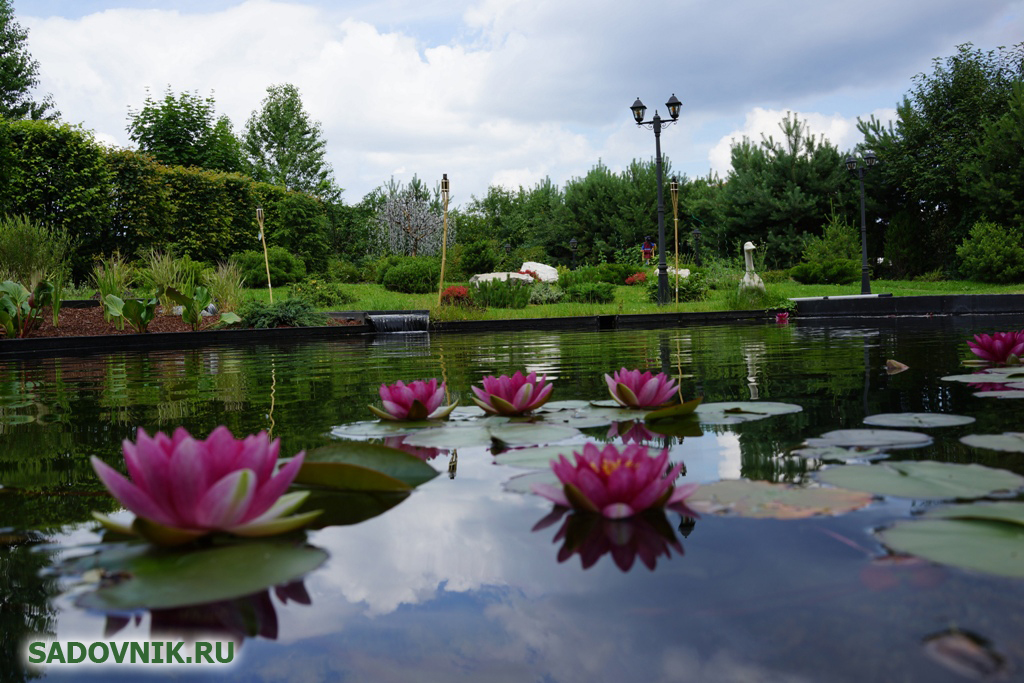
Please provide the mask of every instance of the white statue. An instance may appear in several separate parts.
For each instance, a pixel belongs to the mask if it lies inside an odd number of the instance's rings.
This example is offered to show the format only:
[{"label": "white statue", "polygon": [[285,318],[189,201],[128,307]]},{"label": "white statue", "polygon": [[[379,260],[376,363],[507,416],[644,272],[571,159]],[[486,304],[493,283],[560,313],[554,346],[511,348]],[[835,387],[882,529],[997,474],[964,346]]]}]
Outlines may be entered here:
[{"label": "white statue", "polygon": [[748,241],[743,245],[746,272],[739,286],[740,290],[749,289],[756,289],[762,292],[765,292],[765,286],[762,280],[754,271],[753,258],[754,244]]}]

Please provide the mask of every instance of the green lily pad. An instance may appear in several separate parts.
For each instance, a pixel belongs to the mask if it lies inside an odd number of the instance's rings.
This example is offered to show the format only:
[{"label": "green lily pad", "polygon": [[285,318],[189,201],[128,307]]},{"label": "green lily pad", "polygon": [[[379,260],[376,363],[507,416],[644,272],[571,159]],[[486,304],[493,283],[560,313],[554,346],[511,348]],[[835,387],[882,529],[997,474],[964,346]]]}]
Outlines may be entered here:
[{"label": "green lily pad", "polygon": [[891,427],[913,427],[924,428],[966,425],[975,422],[975,418],[966,416],[944,413],[928,413],[906,412],[904,413],[884,413],[872,415],[864,418],[864,423],[872,426]]},{"label": "green lily pad", "polygon": [[1010,389],[1015,389],[1024,390],[1024,382],[1014,381],[1016,382],[1011,382],[1006,384],[1005,386]]},{"label": "green lily pad", "polygon": [[550,469],[536,471],[514,477],[508,480],[503,487],[505,491],[525,494],[532,493],[534,484],[547,484],[560,485],[558,478]]},{"label": "green lily pad", "polygon": [[583,444],[571,444],[569,445],[543,446],[506,451],[494,457],[496,463],[524,469],[549,469],[552,461],[556,461],[560,455],[564,455],[570,462],[574,462],[573,451],[582,451]]},{"label": "green lily pad", "polygon": [[586,412],[587,413],[559,412],[561,413],[546,414],[544,417],[544,422],[551,425],[566,426],[578,429],[584,429],[608,426],[614,421],[611,418]]},{"label": "green lily pad", "polygon": [[992,520],[938,519],[926,519],[903,521],[877,533],[883,543],[894,551],[911,554],[938,563],[1013,578],[1024,578],[1024,529],[1021,525]]},{"label": "green lily pad", "polygon": [[303,504],[303,509],[322,510],[321,515],[304,528],[314,530],[334,526],[353,525],[380,515],[407,499],[409,495],[409,490],[399,491],[343,491],[317,488],[310,490],[310,495]]},{"label": "green lily pad", "polygon": [[1024,390],[1006,389],[1008,390],[999,390],[981,391],[973,393],[974,397],[1008,399],[1019,399],[1024,398]]},{"label": "green lily pad", "polygon": [[827,432],[818,438],[808,438],[805,443],[811,447],[830,447],[828,446],[892,449],[921,447],[932,443],[932,437],[922,433],[894,430],[867,429],[846,429]]},{"label": "green lily pad", "polygon": [[356,437],[384,437],[408,435],[417,433],[426,428],[441,428],[446,423],[435,421],[418,421],[414,422],[386,421],[375,421],[373,422],[360,422],[343,425],[334,428],[330,433],[334,436],[343,438]]},{"label": "green lily pad", "polygon": [[822,515],[837,515],[861,508],[872,502],[872,496],[866,493],[832,488],[805,488],[762,481],[726,480],[703,485],[686,499],[686,505],[698,512],[756,518],[796,519]]},{"label": "green lily pad", "polygon": [[303,467],[312,464],[343,464],[356,466],[372,470],[403,482],[412,488],[436,477],[438,472],[419,458],[400,450],[381,445],[359,441],[341,441],[312,450],[307,453]]},{"label": "green lily pad", "polygon": [[819,480],[840,487],[877,494],[919,499],[938,499],[977,498],[997,492],[1014,490],[1024,485],[1024,477],[1005,470],[989,468],[978,464],[955,464],[930,461],[896,462],[867,465],[849,465],[831,468],[817,473]]},{"label": "green lily pad", "polygon": [[294,480],[294,483],[321,486],[340,490],[387,491],[407,491],[411,489],[410,485],[396,478],[366,467],[344,463],[330,463],[304,462]]},{"label": "green lily pad", "polygon": [[695,412],[698,407],[703,402],[703,397],[699,397],[689,401],[650,412],[645,415],[646,422],[652,422],[675,419],[688,416]]},{"label": "green lily pad", "polygon": [[257,542],[217,547],[203,550],[165,551],[142,545],[145,550],[134,554],[123,551],[111,557],[108,565],[104,552],[86,559],[91,566],[128,579],[115,579],[113,583],[77,597],[76,604],[81,608],[111,611],[146,609],[167,609],[227,600],[252,594],[273,586],[295,581],[320,566],[329,557],[326,552],[317,548],[280,543]]},{"label": "green lily pad", "polygon": [[1002,376],[1004,380],[1012,378],[1016,378],[1024,380],[1024,368],[1017,366],[1004,366],[1002,367],[991,367],[986,370],[986,374]]},{"label": "green lily pad", "polygon": [[459,426],[452,425],[435,429],[425,430],[407,437],[404,443],[413,446],[447,449],[452,449],[474,447],[487,447],[491,445],[491,434],[489,428],[478,426]]},{"label": "green lily pad", "polygon": [[472,406],[460,406],[456,408],[450,413],[449,418],[451,420],[461,420],[477,418],[487,415],[485,411],[474,405]]},{"label": "green lily pad", "polygon": [[579,400],[561,400],[559,401],[553,401],[546,403],[537,409],[537,412],[543,413],[554,412],[569,410],[579,410],[587,407],[591,404],[587,401]]},{"label": "green lily pad", "polygon": [[960,441],[965,444],[974,447],[1009,452],[1024,453],[1024,433],[1016,432],[1006,432],[1002,434],[974,434],[961,437]]},{"label": "green lily pad", "polygon": [[724,402],[706,403],[698,406],[695,411],[702,423],[722,425],[727,424],[735,424],[763,419],[776,415],[801,412],[803,408],[797,405],[777,402],[763,401],[750,401],[746,402]]},{"label": "green lily pad", "polygon": [[625,421],[642,420],[648,411],[630,409],[619,406],[607,406],[606,407],[594,406],[587,411],[588,414],[609,419],[611,421]]},{"label": "green lily pad", "polygon": [[493,438],[503,444],[511,446],[544,444],[562,440],[579,434],[578,430],[572,427],[548,424],[538,422],[502,425],[490,428],[490,433]]},{"label": "green lily pad", "polygon": [[591,405],[599,407],[614,408],[622,408],[623,406],[619,403],[613,399],[602,399],[589,402]]},{"label": "green lily pad", "polygon": [[655,422],[645,423],[645,427],[649,430],[659,435],[681,437],[699,437],[703,436],[703,432],[700,426],[700,422],[693,414],[692,416],[677,419],[665,420],[660,420]]},{"label": "green lily pad", "polygon": [[993,520],[1024,526],[1024,502],[1008,501],[1001,501],[997,502],[979,502],[938,507],[928,510],[924,516],[930,518]]},{"label": "green lily pad", "polygon": [[940,379],[943,381],[957,382],[964,383],[977,383],[1002,382],[1006,380],[1001,376],[997,376],[984,372],[985,373],[960,374],[945,376]]},{"label": "green lily pad", "polygon": [[790,455],[801,457],[806,459],[847,461],[852,460],[872,460],[885,458],[889,455],[879,448],[846,448],[838,446],[825,446],[823,447],[810,447],[797,449],[790,451]]}]

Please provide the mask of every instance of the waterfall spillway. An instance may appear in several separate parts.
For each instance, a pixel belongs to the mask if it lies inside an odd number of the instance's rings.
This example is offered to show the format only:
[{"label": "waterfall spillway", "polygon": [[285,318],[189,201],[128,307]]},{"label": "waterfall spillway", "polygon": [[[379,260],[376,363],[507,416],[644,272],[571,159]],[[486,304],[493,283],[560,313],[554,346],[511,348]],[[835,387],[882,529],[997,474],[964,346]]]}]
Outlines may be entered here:
[{"label": "waterfall spillway", "polygon": [[429,314],[421,312],[403,312],[399,313],[369,313],[365,316],[376,332],[381,333],[414,332],[423,332],[429,330]]}]

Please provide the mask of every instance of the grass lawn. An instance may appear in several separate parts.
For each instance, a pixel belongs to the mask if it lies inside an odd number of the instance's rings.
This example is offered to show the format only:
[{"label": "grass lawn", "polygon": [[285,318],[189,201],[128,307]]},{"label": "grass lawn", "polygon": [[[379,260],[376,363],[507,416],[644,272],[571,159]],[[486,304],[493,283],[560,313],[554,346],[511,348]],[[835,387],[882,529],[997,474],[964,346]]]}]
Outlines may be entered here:
[{"label": "grass lawn", "polygon": [[[437,320],[478,320],[586,316],[608,314],[631,314],[669,312],[700,312],[730,310],[730,290],[710,290],[705,301],[674,304],[660,307],[646,299],[646,288],[639,286],[616,286],[615,301],[609,304],[562,303],[541,305],[530,305],[522,309],[491,308],[484,310],[447,307],[438,310],[438,294],[405,294],[389,291],[377,284],[351,284],[344,287],[357,298],[353,303],[332,307],[333,310],[430,310],[431,318]],[[890,293],[895,296],[1024,293],[1024,284],[1008,285],[995,285],[966,281],[949,281],[933,282],[877,280],[871,283],[872,293]],[[851,295],[860,294],[860,281],[850,285],[804,285],[791,281],[767,285],[769,293],[788,298]],[[267,288],[247,290],[248,298],[269,300]],[[290,288],[283,286],[274,288],[274,301],[287,298]]]}]

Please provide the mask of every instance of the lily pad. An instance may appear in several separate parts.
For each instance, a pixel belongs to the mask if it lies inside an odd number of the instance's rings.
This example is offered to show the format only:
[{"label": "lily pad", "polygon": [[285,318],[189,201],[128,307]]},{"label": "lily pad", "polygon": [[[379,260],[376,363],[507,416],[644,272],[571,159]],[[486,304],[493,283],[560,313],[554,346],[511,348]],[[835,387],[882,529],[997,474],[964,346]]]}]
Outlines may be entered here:
[{"label": "lily pad", "polygon": [[703,432],[700,426],[700,421],[692,415],[689,417],[645,423],[646,428],[652,432],[664,436],[687,437],[699,437],[703,436]]},{"label": "lily pad", "polygon": [[[270,587],[295,581],[321,565],[329,557],[326,552],[317,548],[281,543],[258,542],[216,547],[211,549],[168,552],[143,545],[146,550],[137,554],[124,553],[108,558],[102,553],[86,558],[92,566],[120,576],[129,577],[80,596],[76,601],[78,607],[109,611],[174,608],[232,599],[258,592]],[[109,565],[104,559],[115,560]]]},{"label": "lily pad", "polygon": [[625,408],[617,405],[613,406],[594,406],[587,411],[587,414],[609,419],[611,421],[627,421],[640,420],[644,418],[648,411]]},{"label": "lily pad", "polygon": [[[344,464],[368,469],[398,480],[413,488],[437,476],[437,471],[418,458],[400,450],[381,445],[358,441],[342,441],[309,451],[300,471],[300,477],[307,465],[320,464]],[[309,481],[307,477],[304,483],[319,483]],[[365,488],[363,487],[342,487],[346,488]],[[393,490],[389,488],[376,490]]]},{"label": "lily pad", "polygon": [[560,455],[564,455],[571,463],[574,459],[572,455],[574,451],[582,451],[582,444],[571,444],[569,445],[545,446],[512,450],[504,452],[494,458],[496,463],[503,465],[528,469],[549,469],[552,461],[556,461]]},{"label": "lily pad", "polygon": [[387,437],[414,434],[426,428],[441,428],[446,423],[433,421],[400,422],[374,421],[372,422],[360,422],[343,425],[333,428],[331,432],[333,436],[342,438],[355,437]]},{"label": "lily pad", "polygon": [[691,415],[702,403],[704,397],[699,397],[689,401],[650,412],[645,415],[645,421],[652,422],[675,419]]},{"label": "lily pad", "polygon": [[846,429],[827,432],[820,437],[807,439],[806,444],[811,447],[830,447],[828,446],[892,449],[921,447],[932,443],[932,437],[922,433],[894,430],[868,429]]},{"label": "lily pad", "polygon": [[919,499],[938,499],[977,498],[997,492],[1014,490],[1024,485],[1024,477],[1005,470],[991,468],[976,464],[957,464],[928,461],[913,462],[896,462],[867,465],[849,465],[831,468],[817,473],[819,480],[839,487],[877,494]]},{"label": "lily pad", "polygon": [[1024,453],[1024,433],[1016,432],[1006,432],[1002,434],[974,434],[961,437],[960,441],[965,444],[974,447],[1009,452]]},{"label": "lily pad", "polygon": [[578,430],[572,427],[540,423],[518,424],[501,425],[491,428],[490,433],[494,440],[510,446],[544,444],[562,440],[579,434]]},{"label": "lily pad", "polygon": [[765,401],[748,401],[746,402],[724,402],[706,403],[698,406],[695,411],[702,423],[711,424],[734,424],[763,419],[771,416],[801,412],[803,408],[798,405],[785,403]]},{"label": "lily pad", "polygon": [[317,488],[310,491],[310,495],[303,504],[303,509],[322,510],[322,514],[305,527],[312,530],[335,526],[353,525],[380,515],[408,498],[410,490],[398,491],[342,491]]},{"label": "lily pad", "polygon": [[425,430],[408,436],[404,443],[414,446],[449,449],[476,447],[487,447],[491,445],[491,434],[489,428],[477,426],[460,426],[451,425],[435,429]]},{"label": "lily pad", "polygon": [[505,491],[524,494],[533,492],[533,486],[537,484],[548,484],[559,485],[560,483],[556,475],[549,469],[545,469],[517,476],[510,479],[505,483],[503,487]]},{"label": "lily pad", "polygon": [[1007,389],[1005,390],[998,390],[980,391],[973,394],[975,397],[988,398],[1011,399],[1020,399],[1024,398],[1024,390]]},{"label": "lily pad", "polygon": [[889,454],[878,448],[846,448],[838,446],[824,446],[822,447],[812,447],[797,449],[790,451],[790,455],[801,457],[806,459],[847,461],[852,460],[872,460],[886,458]]},{"label": "lily pad", "polygon": [[926,512],[925,517],[931,518],[993,520],[1024,526],[1024,502],[1008,501],[1000,501],[998,502],[982,502],[945,506],[933,508]]},{"label": "lily pad", "polygon": [[726,480],[701,486],[686,499],[686,505],[698,512],[756,518],[796,519],[822,515],[837,515],[861,508],[872,502],[872,496],[866,493],[832,488],[804,488],[762,481]]},{"label": "lily pad", "polygon": [[537,409],[537,412],[545,413],[569,410],[577,410],[585,408],[591,404],[587,401],[581,400],[562,400],[558,401],[553,401],[546,403]]},{"label": "lily pad", "polygon": [[413,487],[398,479],[366,467],[344,463],[330,463],[304,462],[294,480],[294,483],[321,486],[340,490],[387,491],[407,491]]},{"label": "lily pad", "polygon": [[942,564],[1013,578],[1024,578],[1024,526],[1000,521],[965,519],[940,519],[926,518],[900,522],[878,533],[883,543],[894,551],[911,554]]},{"label": "lily pad", "polygon": [[884,413],[872,415],[864,418],[864,423],[869,425],[885,427],[911,427],[924,428],[966,425],[975,422],[975,418],[966,416],[944,413],[928,413],[906,412],[904,413]]},{"label": "lily pad", "polygon": [[944,381],[965,383],[1004,382],[1005,378],[1001,376],[995,376],[986,372],[981,372],[970,374],[960,374],[945,376],[940,379]]}]

